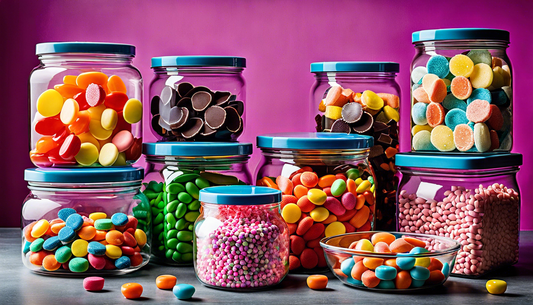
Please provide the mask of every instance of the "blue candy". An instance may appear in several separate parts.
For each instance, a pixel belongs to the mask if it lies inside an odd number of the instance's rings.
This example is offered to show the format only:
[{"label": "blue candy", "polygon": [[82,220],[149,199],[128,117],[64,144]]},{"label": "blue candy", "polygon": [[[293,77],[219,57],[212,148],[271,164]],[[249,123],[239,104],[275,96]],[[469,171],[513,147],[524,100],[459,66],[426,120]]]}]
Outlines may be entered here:
[{"label": "blue candy", "polygon": [[189,299],[194,295],[195,291],[195,290],[194,286],[187,284],[177,284],[173,289],[172,291],[175,296],[179,299],[181,300],[185,299]]},{"label": "blue candy", "polygon": [[442,103],[442,105],[444,108],[449,110],[457,108],[466,111],[467,105],[463,100],[458,99],[452,94],[448,94],[444,99]]},{"label": "blue candy", "polygon": [[73,241],[76,237],[76,233],[72,228],[65,226],[58,232],[58,238],[64,243],[68,243]]},{"label": "blue candy", "polygon": [[467,99],[467,104],[469,104],[475,100],[479,99],[482,100],[488,101],[490,104],[492,100],[491,92],[488,90],[483,88],[473,89],[471,96]]},{"label": "blue candy", "polygon": [[427,67],[428,73],[437,75],[440,78],[445,78],[449,73],[450,72],[449,67],[449,63],[446,57],[439,55],[435,55],[430,58],[427,63]]},{"label": "blue candy", "polygon": [[123,269],[127,268],[131,266],[131,262],[130,258],[126,256],[123,256],[115,260],[115,265],[117,269]]},{"label": "blue candy", "polygon": [[419,266],[415,266],[410,270],[410,274],[413,280],[425,281],[426,280],[430,277],[430,272],[427,268]]},{"label": "blue candy", "polygon": [[32,242],[26,241],[23,248],[23,253],[25,254],[29,252],[30,251],[30,247],[31,243]]},{"label": "blue candy", "polygon": [[54,236],[49,238],[44,242],[43,247],[43,249],[49,251],[53,251],[57,249],[58,247],[62,245],[62,244],[58,236]]},{"label": "blue candy", "polygon": [[397,272],[396,268],[390,266],[383,265],[379,266],[375,269],[375,274],[378,279],[383,280],[392,280],[397,276]]},{"label": "blue candy", "polygon": [[417,288],[421,287],[425,284],[425,280],[418,280],[412,279],[412,281],[410,287],[411,288]]},{"label": "blue candy", "polygon": [[77,214],[72,214],[66,219],[65,224],[66,222],[66,227],[68,227],[74,230],[75,231],[80,230],[83,224],[83,219],[81,215]]},{"label": "blue candy", "polygon": [[114,226],[123,226],[127,224],[128,222],[128,218],[126,214],[122,213],[116,213],[112,215],[111,220]]},{"label": "blue candy", "polygon": [[450,274],[450,267],[448,263],[446,261],[444,264],[443,262],[443,267],[441,271],[442,271],[442,272],[446,279]]},{"label": "blue candy", "polygon": [[58,216],[61,220],[66,221],[66,220],[71,214],[75,214],[76,212],[77,211],[71,208],[65,208],[58,211]]},{"label": "blue candy", "polygon": [[378,284],[377,288],[384,289],[396,289],[394,281],[388,280],[383,280]]},{"label": "blue candy", "polygon": [[430,251],[426,249],[421,247],[416,247],[412,249],[411,248],[410,254],[418,254],[427,253]]},{"label": "blue candy", "polygon": [[411,114],[413,122],[418,125],[426,125],[427,123],[426,113],[427,105],[429,105],[424,103],[421,102],[414,104],[412,108]]},{"label": "blue candy", "polygon": [[105,255],[106,249],[105,245],[102,244],[98,242],[93,241],[88,244],[88,253],[95,255]]},{"label": "blue candy", "polygon": [[456,126],[460,124],[468,124],[469,121],[464,110],[457,108],[451,110],[446,114],[445,119],[445,124],[453,131],[454,131]]},{"label": "blue candy", "polygon": [[492,102],[490,103],[500,106],[506,104],[509,100],[508,96],[507,95],[504,90],[499,89],[492,92],[491,93]]},{"label": "blue candy", "polygon": [[341,264],[340,268],[341,270],[346,276],[351,277],[351,271],[355,263],[352,257],[349,258],[344,260]]},{"label": "blue candy", "polygon": [[348,276],[347,282],[350,284],[358,286],[364,286],[364,285],[361,280],[354,279],[350,276],[349,278]]},{"label": "blue candy", "polygon": [[413,257],[399,257],[396,259],[396,263],[399,268],[403,270],[409,270],[413,268],[416,262],[416,259]]}]

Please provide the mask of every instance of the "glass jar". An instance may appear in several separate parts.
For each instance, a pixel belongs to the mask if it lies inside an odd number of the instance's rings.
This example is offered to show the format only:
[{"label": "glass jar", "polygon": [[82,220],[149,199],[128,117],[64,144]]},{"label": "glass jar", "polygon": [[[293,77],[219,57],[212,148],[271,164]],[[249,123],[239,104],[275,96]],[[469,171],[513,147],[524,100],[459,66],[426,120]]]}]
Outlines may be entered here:
[{"label": "glass jar", "polygon": [[429,151],[452,152],[481,153],[493,151],[511,152],[512,146],[512,73],[511,64],[506,52],[509,45],[509,32],[503,30],[491,29],[465,28],[461,29],[443,29],[414,32],[411,38],[416,50],[411,67],[411,151]]},{"label": "glass jar", "polygon": [[522,162],[522,155],[515,154],[490,153],[482,155],[467,155],[461,156],[453,155],[421,153],[403,153],[397,155],[397,165],[402,176],[398,190],[398,232],[421,233],[449,237],[461,243],[453,273],[457,275],[470,276],[480,276],[500,267],[515,264],[518,260],[520,220],[520,198],[516,175]]},{"label": "glass jar", "polygon": [[245,103],[246,99],[245,84],[242,72],[246,66],[246,58],[226,56],[167,56],[152,58],[152,65],[155,75],[150,85],[150,93],[151,103],[150,108],[151,116],[144,117],[151,129],[153,134],[158,141],[236,141],[243,132],[245,125]]},{"label": "glass jar", "polygon": [[30,79],[30,158],[37,167],[115,166],[122,166],[134,163],[141,156],[142,132],[142,80],[140,72],[132,64],[132,60],[135,55],[134,45],[103,43],[60,42],[62,43],[37,43],[36,52],[41,63],[32,71]]},{"label": "glass jar", "polygon": [[30,192],[24,202],[22,210],[22,260],[25,266],[35,272],[48,275],[118,275],[135,271],[147,264],[150,258],[151,242],[151,212],[148,200],[140,191],[144,169],[130,167],[116,168],[84,169],[83,168],[57,169],[34,168],[25,170],[25,176]]},{"label": "glass jar", "polygon": [[328,267],[319,242],[322,238],[349,232],[374,230],[375,222],[375,203],[376,183],[374,173],[367,159],[373,141],[372,137],[337,133],[281,133],[261,136],[257,137],[257,145],[262,151],[262,158],[256,171],[256,185],[269,187],[281,190],[283,195],[281,206],[283,219],[288,223],[291,240],[290,271],[307,271]]},{"label": "glass jar", "polygon": [[200,190],[200,199],[203,210],[194,226],[194,264],[196,275],[200,282],[208,287],[238,291],[262,289],[279,284],[288,273],[289,257],[289,231],[279,212],[279,204],[281,200],[281,194],[279,190],[273,190],[265,187],[247,186],[217,186]]},{"label": "glass jar", "polygon": [[193,227],[194,222],[200,213],[199,190],[209,186],[226,185],[251,184],[251,177],[247,165],[248,160],[252,152],[252,143],[242,143],[162,142],[160,143],[144,143],[143,148],[147,163],[147,168],[143,192],[149,200],[153,217],[153,257],[156,262],[173,265],[192,265],[193,261],[192,251]]},{"label": "glass jar", "polygon": [[396,80],[396,76],[399,71],[399,64],[392,62],[320,62],[311,64],[311,72],[315,74],[315,81],[311,89],[310,113],[315,119],[316,131],[353,133],[368,135],[374,137],[374,146],[370,147],[369,160],[376,174],[376,199],[377,203],[376,212],[376,230],[395,230],[396,191],[398,182],[394,165],[395,155],[399,150],[399,126],[400,88]]}]

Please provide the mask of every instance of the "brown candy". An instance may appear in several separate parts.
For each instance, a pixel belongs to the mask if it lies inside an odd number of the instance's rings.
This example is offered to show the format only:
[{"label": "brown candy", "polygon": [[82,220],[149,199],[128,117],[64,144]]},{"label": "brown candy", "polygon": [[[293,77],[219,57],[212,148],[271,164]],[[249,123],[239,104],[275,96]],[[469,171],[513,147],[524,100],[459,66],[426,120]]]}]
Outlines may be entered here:
[{"label": "brown candy", "polygon": [[198,134],[203,128],[204,124],[203,120],[200,118],[194,117],[189,120],[191,120],[191,124],[189,128],[181,132],[182,137],[188,139],[192,138]]},{"label": "brown candy", "polygon": [[219,106],[210,106],[205,112],[205,121],[206,125],[215,130],[218,129],[223,126],[226,120],[226,110],[223,108]]}]

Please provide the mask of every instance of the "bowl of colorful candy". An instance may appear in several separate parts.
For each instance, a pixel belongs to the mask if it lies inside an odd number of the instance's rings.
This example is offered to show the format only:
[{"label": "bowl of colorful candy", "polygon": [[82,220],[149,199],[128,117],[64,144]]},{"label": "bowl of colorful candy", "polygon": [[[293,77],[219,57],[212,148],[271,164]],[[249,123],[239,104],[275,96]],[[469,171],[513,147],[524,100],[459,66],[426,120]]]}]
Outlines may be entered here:
[{"label": "bowl of colorful candy", "polygon": [[460,245],[457,241],[449,238],[423,234],[408,234],[396,232],[386,232],[371,231],[367,232],[355,232],[323,238],[320,243],[324,251],[328,265],[337,278],[347,285],[363,289],[383,291],[400,291],[432,288],[443,284],[449,276],[453,268]]}]

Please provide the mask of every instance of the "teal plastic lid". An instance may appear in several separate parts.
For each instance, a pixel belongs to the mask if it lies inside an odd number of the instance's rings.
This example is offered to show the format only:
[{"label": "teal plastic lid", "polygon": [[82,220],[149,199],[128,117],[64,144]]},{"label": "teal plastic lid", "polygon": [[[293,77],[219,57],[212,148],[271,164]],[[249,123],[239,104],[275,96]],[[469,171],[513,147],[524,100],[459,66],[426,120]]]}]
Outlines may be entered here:
[{"label": "teal plastic lid", "polygon": [[85,42],[51,42],[47,43],[40,43],[36,45],[36,55],[52,54],[57,53],[91,53],[114,54],[118,54],[135,56],[135,46],[127,44],[109,43]]},{"label": "teal plastic lid", "polygon": [[399,167],[422,168],[449,169],[469,170],[472,169],[488,169],[504,167],[518,166],[522,165],[522,155],[515,153],[497,153],[471,154],[447,154],[441,153],[437,154],[431,153],[419,153],[409,152],[396,154],[395,165]]},{"label": "teal plastic lid", "polygon": [[291,133],[279,133],[263,135],[257,137],[257,146],[260,148],[295,149],[306,149],[319,150],[330,149],[367,149],[373,146],[373,138],[369,136],[341,133],[318,132],[314,133],[310,132],[295,132]]},{"label": "teal plastic lid", "polygon": [[281,191],[266,187],[260,186],[236,185],[230,186],[222,186],[208,187],[200,190],[199,200],[206,203],[226,205],[254,205],[278,203],[281,202],[282,196]]},{"label": "teal plastic lid", "polygon": [[399,73],[399,63],[393,62],[373,62],[355,61],[351,62],[347,61],[345,62],[321,62],[311,63],[310,68],[312,73],[321,72],[390,72]]},{"label": "teal plastic lid", "polygon": [[128,182],[141,181],[144,177],[144,169],[132,167],[111,167],[107,168],[40,168],[36,168],[26,169],[24,173],[24,179],[29,182],[52,183],[97,183]]},{"label": "teal plastic lid", "polygon": [[162,142],[158,143],[143,143],[143,154],[153,156],[229,156],[248,155],[252,154],[253,146],[251,143],[219,142]]},{"label": "teal plastic lid", "polygon": [[472,39],[493,40],[497,40],[509,42],[509,32],[504,30],[497,29],[479,28],[451,28],[449,29],[443,29],[425,30],[414,32],[412,34],[412,43],[427,41],[452,40],[465,40]]},{"label": "teal plastic lid", "polygon": [[242,57],[226,56],[164,56],[162,57],[153,57],[151,60],[151,68],[160,67],[227,67],[233,67],[246,68],[246,59]]}]

